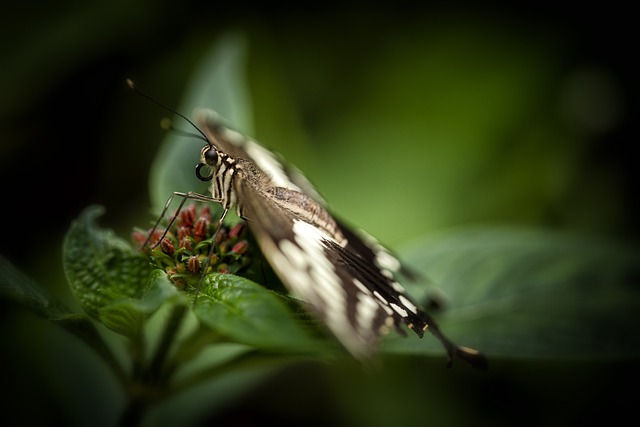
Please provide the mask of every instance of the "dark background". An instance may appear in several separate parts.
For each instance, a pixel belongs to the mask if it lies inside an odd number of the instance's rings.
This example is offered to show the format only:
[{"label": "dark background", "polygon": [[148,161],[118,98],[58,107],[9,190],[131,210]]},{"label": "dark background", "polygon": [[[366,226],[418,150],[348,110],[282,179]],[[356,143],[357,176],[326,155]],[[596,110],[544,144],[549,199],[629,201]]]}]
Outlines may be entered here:
[{"label": "dark background", "polygon": [[[48,7],[42,2],[25,2],[4,15],[1,117],[2,147],[2,180],[6,201],[3,214],[21,224],[6,228],[4,253],[21,265],[34,236],[42,243],[59,241],[69,222],[85,205],[96,202],[109,206],[108,214],[117,225],[133,212],[144,211],[148,170],[163,132],[155,125],[163,113],[125,89],[124,78],[133,77],[150,93],[169,106],[177,106],[189,74],[216,37],[230,29],[244,31],[253,45],[251,62],[264,66],[264,55],[282,75],[252,78],[251,87],[255,94],[257,132],[269,135],[270,145],[277,138],[258,113],[281,101],[268,99],[275,86],[288,92],[271,96],[292,98],[303,126],[312,135],[358,106],[356,83],[386,66],[376,62],[377,50],[406,50],[417,58],[429,50],[426,34],[450,27],[452,32],[470,29],[504,43],[505,38],[532,40],[553,69],[548,77],[546,98],[565,89],[560,84],[561,77],[582,66],[600,69],[611,78],[615,92],[612,124],[590,132],[576,162],[585,180],[602,171],[610,175],[600,177],[604,191],[613,192],[613,218],[592,227],[618,236],[637,238],[632,190],[638,176],[633,153],[634,72],[632,27],[628,11],[614,4],[596,8],[540,4],[516,7],[461,4],[450,6],[396,2],[391,5],[316,7],[291,10],[286,4],[204,5],[198,3],[138,2],[123,7],[109,2],[82,5],[70,2]],[[468,98],[469,104],[479,109],[492,101]],[[404,107],[394,98],[388,105],[389,112]],[[560,120],[558,111],[548,111],[546,121]],[[539,102],[538,109],[558,108],[557,104]],[[495,87],[485,88],[488,94],[501,91],[499,78]],[[468,107],[460,105],[460,124]],[[507,167],[502,159],[496,159],[496,166]],[[389,85],[401,85],[401,76]],[[313,57],[315,63],[303,63]]]},{"label": "dark background", "polygon": [[[427,230],[480,222],[512,223],[589,232],[635,245],[639,241],[635,187],[638,181],[635,126],[637,77],[634,13],[616,3],[570,6],[537,3],[524,6],[489,5],[394,2],[384,5],[311,6],[294,10],[286,3],[201,4],[197,2],[106,2],[21,3],[4,12],[0,31],[3,57],[0,73],[0,181],[4,187],[2,254],[42,285],[73,305],[66,292],[59,251],[66,228],[84,207],[95,202],[108,208],[103,222],[125,237],[133,226],[149,222],[148,172],[163,133],[156,124],[165,113],[128,91],[123,79],[133,77],[149,93],[169,106],[178,106],[191,73],[216,38],[232,29],[246,35],[250,48],[249,86],[253,95],[256,137],[270,141],[285,139],[292,144],[288,156],[312,177],[338,210],[396,247]],[[620,391],[618,380],[629,385],[638,368],[630,363],[597,365],[595,372],[601,382],[584,382],[593,367],[561,361],[548,362],[537,381],[525,375],[530,362],[501,364],[489,379],[456,374],[448,390],[433,390],[433,399],[471,399],[481,422],[518,420],[526,425],[551,424],[587,419],[584,409],[602,404],[602,417],[626,413],[632,397]],[[15,309],[2,304],[3,353],[19,369],[8,375],[6,392],[25,400],[20,408],[41,408],[26,418],[40,420],[50,414],[65,424],[65,404],[48,398],[60,387],[52,360],[21,356],[44,350],[28,338],[52,333]],[[323,394],[323,374],[314,367],[279,376],[247,401],[276,401],[228,411],[227,419],[253,421],[287,411],[286,399],[301,398],[300,418],[316,409],[308,402],[350,398]],[[426,151],[428,131],[411,131],[423,122],[452,139],[493,141],[484,145],[462,145],[459,152],[444,154],[451,163],[451,182],[411,182],[420,168],[411,159]],[[422,88],[419,74],[425,57],[463,58],[475,52],[465,44],[477,36],[481,41],[477,59],[450,64],[454,72],[435,96],[427,73]],[[271,120],[270,109],[296,112],[286,125],[306,134],[311,143],[323,145],[325,161],[336,151],[344,160],[320,164],[296,154],[297,136],[285,135],[277,120]],[[492,109],[494,98],[507,99],[511,90],[528,86],[528,90],[520,92],[522,109],[501,111],[505,122],[476,137],[469,123],[484,120],[475,112]],[[371,179],[370,199],[381,193],[382,201],[365,205],[346,181],[366,187]],[[372,129],[390,132],[372,143],[385,149],[369,149],[358,136],[372,136],[363,130],[369,122]],[[438,362],[410,361],[412,370],[438,370]],[[400,190],[385,182],[395,167],[404,185]],[[512,84],[508,58],[520,66],[513,75],[532,75]],[[342,176],[336,172],[351,164],[359,173]],[[393,210],[403,212],[401,225],[388,216]],[[269,387],[284,391],[281,399],[269,397]],[[407,140],[419,141],[416,151],[406,153]],[[302,387],[304,399],[290,391]],[[551,400],[536,404],[548,392]],[[395,166],[385,169],[387,157]],[[429,189],[441,186],[443,195]],[[466,166],[472,172],[456,174]],[[287,141],[277,148],[285,153]],[[388,119],[387,129],[378,121]]]}]

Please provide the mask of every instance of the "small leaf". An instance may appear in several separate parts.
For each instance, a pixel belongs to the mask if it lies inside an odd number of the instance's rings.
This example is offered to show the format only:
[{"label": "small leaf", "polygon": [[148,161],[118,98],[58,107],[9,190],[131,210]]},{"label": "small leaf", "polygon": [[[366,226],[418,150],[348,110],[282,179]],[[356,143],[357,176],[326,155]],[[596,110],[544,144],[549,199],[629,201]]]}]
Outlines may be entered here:
[{"label": "small leaf", "polygon": [[[441,286],[447,297],[445,311],[439,320],[444,333],[459,344],[475,347],[489,355],[516,357],[631,357],[640,355],[640,335],[632,333],[640,319],[640,256],[636,250],[591,237],[514,228],[487,228],[462,230],[424,239],[417,244],[406,259]],[[391,340],[386,347],[391,351],[423,352],[426,347],[417,340]],[[434,348],[435,340],[430,340],[428,348]]]},{"label": "small leaf", "polygon": [[104,307],[99,311],[99,319],[106,327],[115,332],[130,337],[138,336],[142,332],[146,315],[139,310],[132,304],[130,300],[125,301],[119,301]]},{"label": "small leaf", "polygon": [[[123,298],[106,305],[99,310],[99,319],[106,327],[116,332],[129,337],[135,337],[142,333],[147,318],[152,314],[165,302],[171,298],[176,299],[180,298],[178,291],[171,284],[165,273],[161,270],[154,270],[147,282],[145,289],[145,294],[138,298]],[[185,298],[182,302],[186,302]]]},{"label": "small leaf", "polygon": [[294,314],[290,312],[283,301],[276,294],[253,282],[241,277],[227,274],[211,274],[205,278],[195,308],[196,315],[203,323],[233,340],[261,348],[291,351],[298,353],[317,351],[322,348],[320,340],[314,339],[304,326],[295,320]]},{"label": "small leaf", "polygon": [[[151,276],[152,269],[145,258],[133,250],[128,243],[114,235],[111,231],[98,228],[94,221],[103,213],[103,208],[94,206],[86,209],[72,225],[66,236],[63,251],[64,268],[71,290],[83,308],[90,316],[103,322],[119,333],[133,334],[139,331],[141,319],[155,310],[162,299],[167,297],[166,290],[167,284],[160,283],[158,274]],[[149,299],[144,299],[149,294]]]}]

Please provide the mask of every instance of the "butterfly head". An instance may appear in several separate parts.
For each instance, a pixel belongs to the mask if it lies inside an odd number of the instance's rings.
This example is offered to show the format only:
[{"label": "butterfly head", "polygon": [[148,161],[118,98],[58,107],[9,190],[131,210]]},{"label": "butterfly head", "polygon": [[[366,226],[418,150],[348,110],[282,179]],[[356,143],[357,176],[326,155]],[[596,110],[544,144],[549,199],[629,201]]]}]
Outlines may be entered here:
[{"label": "butterfly head", "polygon": [[[216,149],[212,144],[209,143],[203,147],[201,151],[200,162],[196,167],[196,177],[202,181],[208,181],[212,179],[214,172],[217,168],[222,160],[222,153],[219,153]],[[208,175],[202,175],[201,170],[205,167],[209,168],[210,172]]]}]

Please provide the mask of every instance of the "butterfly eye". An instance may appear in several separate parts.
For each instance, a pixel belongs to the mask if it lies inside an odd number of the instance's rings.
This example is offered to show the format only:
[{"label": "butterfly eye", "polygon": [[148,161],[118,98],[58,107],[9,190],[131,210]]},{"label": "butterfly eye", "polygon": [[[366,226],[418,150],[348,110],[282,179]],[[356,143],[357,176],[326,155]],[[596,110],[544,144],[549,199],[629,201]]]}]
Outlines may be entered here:
[{"label": "butterfly eye", "polygon": [[[195,172],[198,179],[202,181],[208,181],[212,179],[214,173],[213,170],[215,166],[218,161],[219,156],[216,150],[213,146],[208,145],[202,148],[201,161],[196,167],[196,171]],[[202,175],[201,171],[203,167],[207,167],[211,168],[211,173],[208,175]]]},{"label": "butterfly eye", "polygon": [[216,164],[218,159],[218,155],[216,150],[214,148],[210,148],[204,152],[204,159],[206,163],[206,164],[211,166]]}]

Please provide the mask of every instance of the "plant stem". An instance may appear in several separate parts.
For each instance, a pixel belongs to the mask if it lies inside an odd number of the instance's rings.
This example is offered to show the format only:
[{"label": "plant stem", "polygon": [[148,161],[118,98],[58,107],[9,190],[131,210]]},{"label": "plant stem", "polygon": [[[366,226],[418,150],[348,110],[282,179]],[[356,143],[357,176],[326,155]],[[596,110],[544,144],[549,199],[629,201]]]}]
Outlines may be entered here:
[{"label": "plant stem", "polygon": [[119,426],[136,426],[140,425],[147,410],[162,395],[162,391],[170,376],[163,370],[168,353],[178,331],[186,311],[186,305],[175,305],[172,310],[156,350],[148,365],[145,364],[145,344],[144,333],[131,339],[130,344],[133,364],[130,381],[125,388],[129,399],[121,415],[119,422]]},{"label": "plant stem", "polygon": [[165,367],[165,362],[171,346],[179,329],[187,309],[186,305],[178,304],[173,309],[167,323],[160,341],[149,366],[147,379],[153,383],[160,383],[168,381],[171,372],[163,371]]}]

